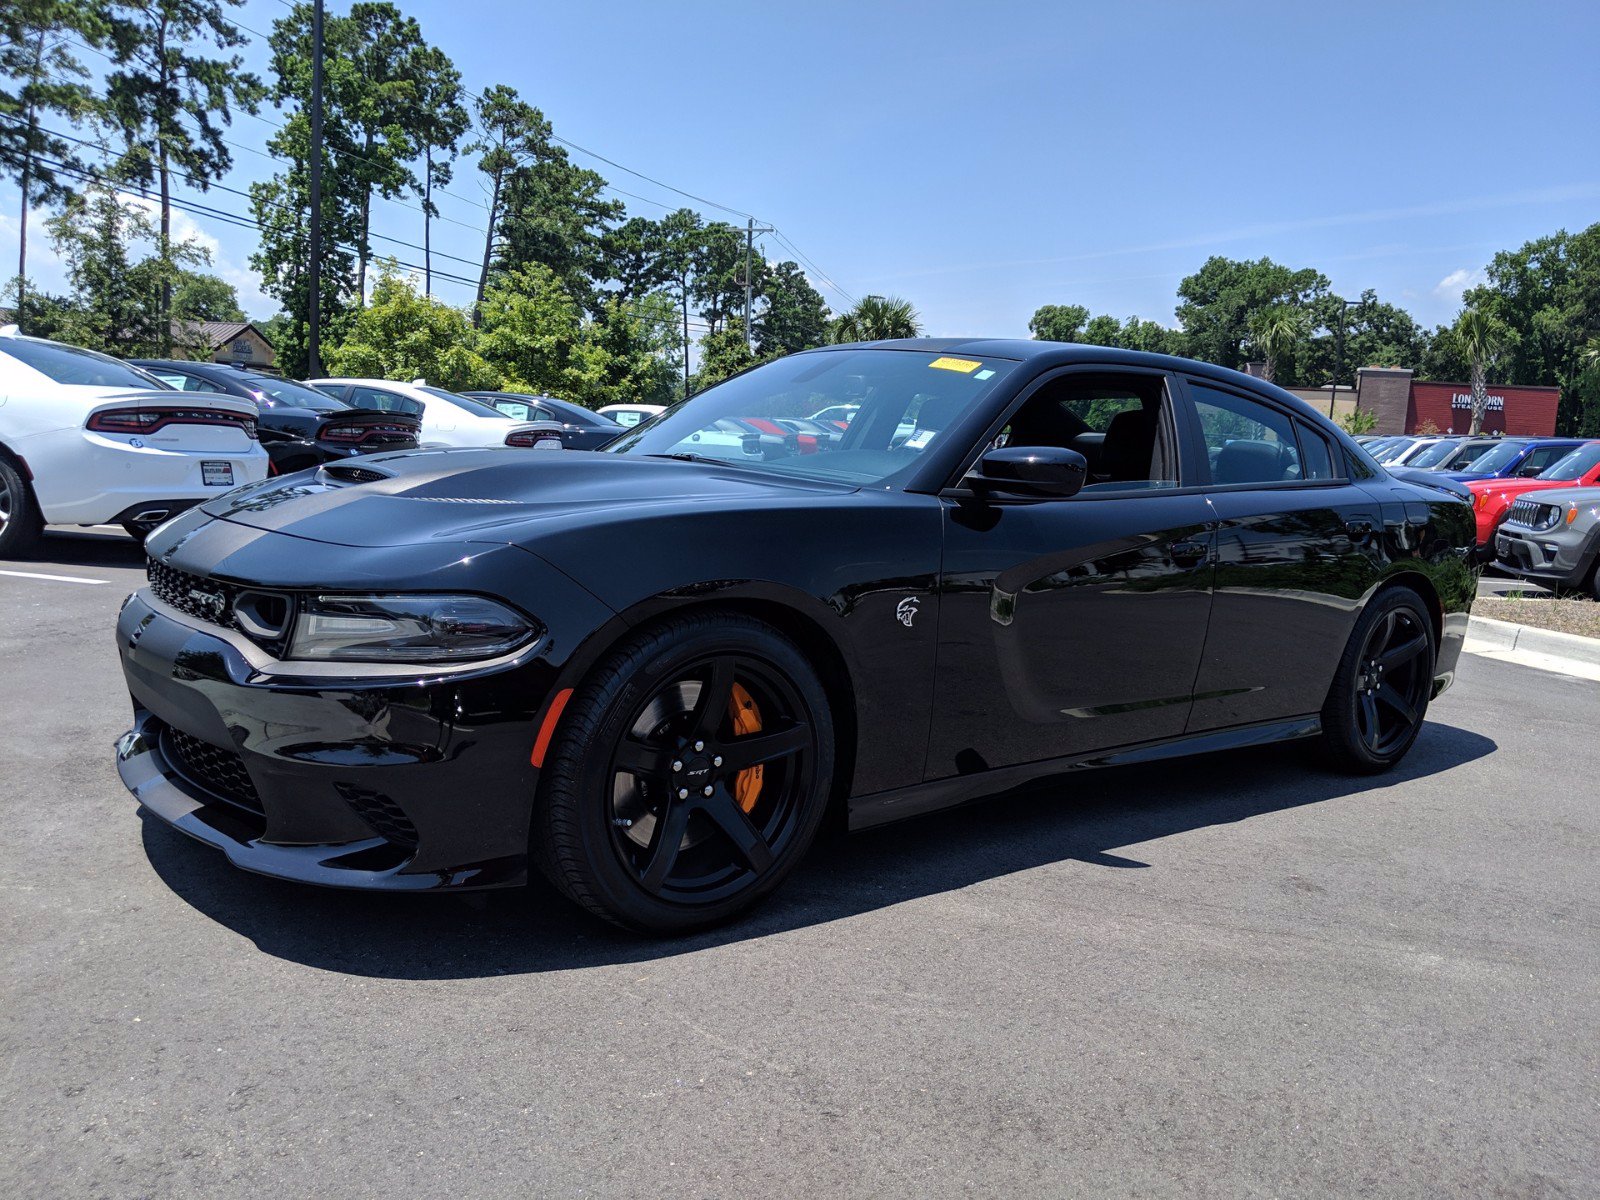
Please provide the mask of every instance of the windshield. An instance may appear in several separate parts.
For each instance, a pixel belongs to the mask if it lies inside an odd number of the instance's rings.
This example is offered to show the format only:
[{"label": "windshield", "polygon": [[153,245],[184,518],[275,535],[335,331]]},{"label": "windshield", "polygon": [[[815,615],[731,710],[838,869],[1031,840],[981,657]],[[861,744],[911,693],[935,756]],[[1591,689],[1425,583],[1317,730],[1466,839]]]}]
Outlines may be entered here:
[{"label": "windshield", "polygon": [[1568,481],[1579,479],[1600,464],[1600,441],[1580,446],[1553,464],[1538,477],[1544,479]]},{"label": "windshield", "polygon": [[252,372],[241,372],[242,381],[249,387],[266,395],[270,407],[275,404],[306,409],[319,412],[340,412],[348,410],[350,406],[326,394],[306,385],[297,382],[275,378]]},{"label": "windshield", "polygon": [[1416,439],[1408,438],[1400,438],[1374,453],[1374,457],[1381,463],[1387,464],[1394,462],[1401,457],[1416,444]]},{"label": "windshield", "polygon": [[[805,477],[856,484],[880,483],[910,470],[944,431],[972,408],[1016,367],[1012,361],[904,350],[856,349],[795,354],[753,369],[676,406],[602,451],[639,456],[687,456]],[[837,406],[853,409],[831,428],[801,433],[781,423]]]},{"label": "windshield", "polygon": [[1518,459],[1527,448],[1528,442],[1503,442],[1484,454],[1471,464],[1471,471],[1490,475],[1497,474],[1507,468]]},{"label": "windshield", "polygon": [[512,417],[487,403],[430,386],[418,386],[417,390],[443,400],[476,416],[510,421]]},{"label": "windshield", "polygon": [[1441,442],[1427,448],[1418,453],[1407,465],[1419,468],[1431,468],[1439,466],[1449,458],[1457,451],[1459,444],[1455,442]]},{"label": "windshield", "polygon": [[93,351],[51,342],[18,337],[0,339],[0,350],[59,384],[104,387],[122,387],[143,390],[159,389],[163,386],[150,375],[134,367]]}]

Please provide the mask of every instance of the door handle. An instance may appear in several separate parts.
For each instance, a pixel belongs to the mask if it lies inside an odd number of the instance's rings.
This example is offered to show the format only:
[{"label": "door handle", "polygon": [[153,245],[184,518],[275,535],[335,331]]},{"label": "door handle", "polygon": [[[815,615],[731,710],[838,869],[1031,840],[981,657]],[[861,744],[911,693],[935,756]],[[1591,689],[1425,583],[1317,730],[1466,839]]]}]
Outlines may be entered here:
[{"label": "door handle", "polygon": [[1170,548],[1171,557],[1176,564],[1187,567],[1195,566],[1207,557],[1207,546],[1205,542],[1187,541],[1180,541],[1172,544]]},{"label": "door handle", "polygon": [[1352,519],[1347,521],[1345,527],[1352,540],[1356,542],[1364,541],[1374,533],[1374,525],[1370,520],[1362,519]]}]

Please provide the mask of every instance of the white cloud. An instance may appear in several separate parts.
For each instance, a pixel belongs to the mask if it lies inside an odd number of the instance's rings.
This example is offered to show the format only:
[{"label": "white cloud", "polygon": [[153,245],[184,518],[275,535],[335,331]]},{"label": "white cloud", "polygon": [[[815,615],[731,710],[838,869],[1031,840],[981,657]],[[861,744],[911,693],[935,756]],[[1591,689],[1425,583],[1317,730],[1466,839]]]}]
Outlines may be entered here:
[{"label": "white cloud", "polygon": [[1458,268],[1447,275],[1436,284],[1432,291],[1435,296],[1459,301],[1464,291],[1484,282],[1486,278],[1484,271],[1480,268]]},{"label": "white cloud", "polygon": [[[202,228],[191,216],[173,207],[170,211],[171,235],[175,244],[190,246],[203,251],[214,265],[220,261],[221,244],[219,239]],[[125,192],[119,192],[119,200],[127,210],[142,212],[154,227],[159,225],[160,205],[158,199]]]}]

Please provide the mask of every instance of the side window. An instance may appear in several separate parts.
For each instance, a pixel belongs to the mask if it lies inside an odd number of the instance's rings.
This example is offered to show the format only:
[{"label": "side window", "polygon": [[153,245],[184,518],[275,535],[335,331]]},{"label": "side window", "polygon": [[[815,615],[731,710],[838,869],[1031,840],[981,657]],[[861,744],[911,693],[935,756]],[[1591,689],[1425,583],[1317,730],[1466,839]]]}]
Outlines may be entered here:
[{"label": "side window", "polygon": [[1023,447],[1050,446],[1075,450],[1084,456],[1090,470],[1083,491],[1137,488],[1175,488],[1179,483],[1177,445],[1164,376],[1124,373],[1100,375],[1074,372],[1046,382],[1013,414],[995,444]]},{"label": "side window", "polygon": [[1214,483],[1226,485],[1300,480],[1302,471],[1291,418],[1260,402],[1193,381],[1189,382]]},{"label": "side window", "polygon": [[369,387],[353,386],[346,401],[357,408],[374,409],[387,412],[407,412],[407,406],[403,398],[395,394]]},{"label": "side window", "polygon": [[529,415],[527,419],[538,421],[552,421],[557,419],[549,409],[539,406],[532,406],[529,410]]},{"label": "side window", "polygon": [[1516,470],[1516,477],[1531,478],[1537,476],[1570,451],[1572,447],[1547,446],[1533,449]]},{"label": "side window", "polygon": [[1327,480],[1335,478],[1333,462],[1326,439],[1312,427],[1301,422],[1296,422],[1296,430],[1299,437],[1302,477],[1307,480]]}]

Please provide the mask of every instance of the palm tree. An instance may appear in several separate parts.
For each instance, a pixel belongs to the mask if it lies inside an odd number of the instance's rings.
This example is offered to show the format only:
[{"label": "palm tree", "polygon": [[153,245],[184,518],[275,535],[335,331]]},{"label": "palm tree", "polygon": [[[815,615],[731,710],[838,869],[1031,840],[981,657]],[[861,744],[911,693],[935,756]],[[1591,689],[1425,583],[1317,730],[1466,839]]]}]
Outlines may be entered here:
[{"label": "palm tree", "polygon": [[834,320],[831,330],[832,338],[835,343],[916,337],[922,332],[917,312],[910,302],[901,298],[867,295]]},{"label": "palm tree", "polygon": [[1291,352],[1309,333],[1309,320],[1302,309],[1286,305],[1279,305],[1256,312],[1250,319],[1251,341],[1265,360],[1263,376],[1268,382],[1274,381],[1279,361]]},{"label": "palm tree", "polygon": [[1504,325],[1489,314],[1479,309],[1473,308],[1462,311],[1452,330],[1452,334],[1462,354],[1470,362],[1471,408],[1470,435],[1480,434],[1488,400],[1486,378],[1487,368],[1505,346],[1507,330]]}]

